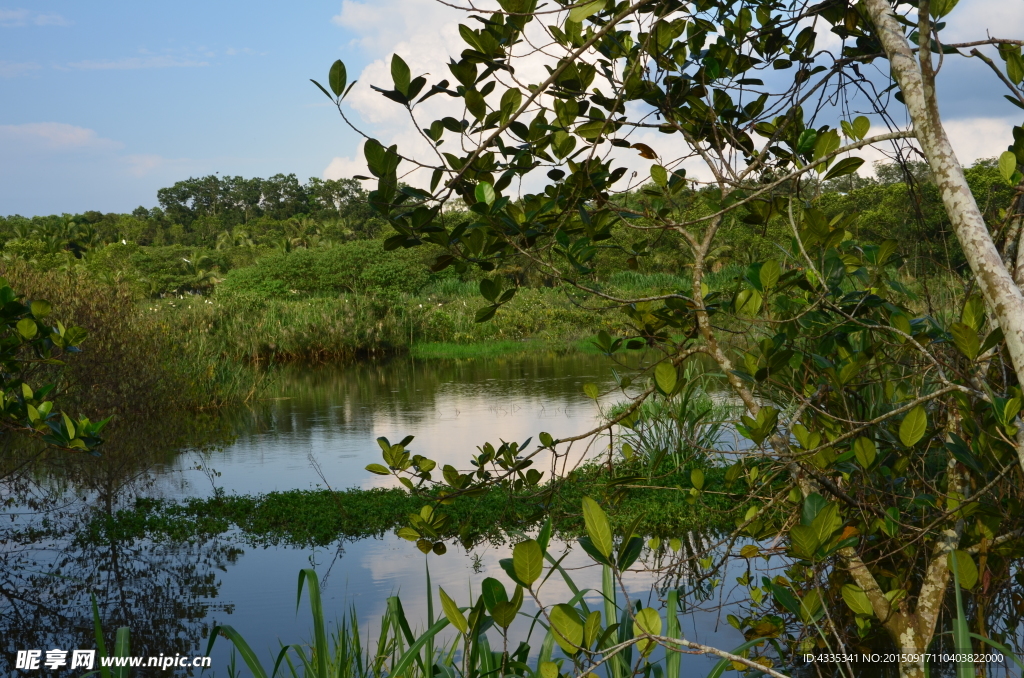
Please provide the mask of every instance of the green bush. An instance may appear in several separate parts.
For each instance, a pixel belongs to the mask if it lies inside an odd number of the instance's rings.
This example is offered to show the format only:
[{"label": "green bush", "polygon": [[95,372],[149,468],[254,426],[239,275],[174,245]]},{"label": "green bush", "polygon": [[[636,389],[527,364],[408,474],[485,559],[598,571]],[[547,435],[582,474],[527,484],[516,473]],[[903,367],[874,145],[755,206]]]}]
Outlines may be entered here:
[{"label": "green bush", "polygon": [[292,292],[311,295],[335,295],[346,292],[417,293],[432,279],[427,264],[431,257],[422,252],[408,250],[384,251],[379,240],[349,242],[325,248],[299,249],[289,252],[276,252],[257,260],[252,266],[231,271],[220,286],[221,293],[229,295],[238,293],[251,292],[281,297]]}]

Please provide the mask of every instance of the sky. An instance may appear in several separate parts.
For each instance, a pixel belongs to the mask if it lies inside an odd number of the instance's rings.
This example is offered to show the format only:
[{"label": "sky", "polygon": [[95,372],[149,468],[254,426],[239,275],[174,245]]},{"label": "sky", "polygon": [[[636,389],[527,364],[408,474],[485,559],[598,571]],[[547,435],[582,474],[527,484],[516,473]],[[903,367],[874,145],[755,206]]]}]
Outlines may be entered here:
[{"label": "sky", "polygon": [[[325,97],[308,80],[313,77],[325,83],[330,63],[342,58],[352,79],[360,79],[347,103],[353,121],[384,142],[411,142],[415,133],[397,107],[368,88],[369,83],[390,85],[388,62],[393,51],[403,55],[414,71],[446,76],[443,63],[462,49],[456,27],[466,16],[433,0],[308,0],[300,3],[179,0],[173,3],[36,1],[0,0],[0,214],[35,215],[86,211],[120,212],[157,205],[156,190],[192,176],[264,176],[293,172],[300,178],[337,178],[365,173],[358,136],[346,127]],[[954,146],[964,163],[998,154],[1011,141],[1010,128],[1024,119],[1024,113],[1004,101],[992,74],[975,60],[947,60],[939,81],[943,114]],[[949,18],[946,41],[984,38],[987,30],[998,37],[1024,38],[1024,0],[962,0]]]}]

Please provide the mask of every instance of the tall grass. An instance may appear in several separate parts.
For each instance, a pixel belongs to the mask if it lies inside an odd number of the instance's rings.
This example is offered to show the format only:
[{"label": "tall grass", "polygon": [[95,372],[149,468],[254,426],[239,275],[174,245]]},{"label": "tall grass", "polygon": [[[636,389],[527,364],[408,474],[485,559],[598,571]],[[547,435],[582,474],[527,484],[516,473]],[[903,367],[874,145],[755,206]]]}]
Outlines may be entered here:
[{"label": "tall grass", "polygon": [[149,302],[143,306],[157,322],[160,329],[204,355],[213,354],[239,362],[298,361],[326,362],[407,351],[411,345],[435,344],[419,354],[440,356],[449,350],[439,345],[498,344],[476,350],[477,355],[499,355],[506,350],[521,349],[520,343],[529,340],[564,346],[597,333],[600,329],[624,330],[618,316],[607,315],[575,306],[559,291],[547,289],[524,289],[488,323],[476,323],[475,314],[484,303],[474,289],[472,295],[462,297],[354,294],[270,299],[251,294],[216,294],[211,298],[193,297]]}]

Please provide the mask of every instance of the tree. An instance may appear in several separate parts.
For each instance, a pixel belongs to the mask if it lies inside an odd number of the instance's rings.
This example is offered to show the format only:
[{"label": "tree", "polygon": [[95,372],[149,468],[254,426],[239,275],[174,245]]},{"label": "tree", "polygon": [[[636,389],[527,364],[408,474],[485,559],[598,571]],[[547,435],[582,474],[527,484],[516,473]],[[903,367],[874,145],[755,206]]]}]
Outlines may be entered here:
[{"label": "tree", "polygon": [[[515,260],[628,315],[636,331],[628,338],[600,337],[597,344],[612,357],[627,346],[654,346],[662,358],[620,384],[630,406],[595,432],[629,425],[645,399],[679,397],[686,363],[702,356],[714,360],[745,411],[735,426],[752,444],[724,487],[750,506],[732,538],[782,539],[792,566],[773,581],[751,582],[751,616],[738,622],[749,637],[783,637],[791,654],[799,647],[886,643],[903,653],[901,676],[923,676],[949,590],[952,563],[959,564],[965,588],[974,589],[979,571],[1004,583],[1020,554],[1024,426],[1019,418],[1024,380],[1024,299],[1010,269],[1020,228],[1024,129],[1018,128],[998,168],[1013,192],[1008,208],[987,223],[942,126],[936,90],[936,60],[970,56],[994,69],[1011,102],[1023,106],[1021,40],[997,37],[947,46],[941,32],[957,0],[799,3],[653,0],[537,4],[534,0],[500,0],[497,12],[472,9],[473,21],[458,28],[467,48],[448,65],[453,81],[428,82],[396,54],[391,61],[392,83],[373,88],[408,111],[424,141],[419,148],[400,149],[367,137],[364,147],[369,172],[378,180],[368,202],[396,231],[384,247],[441,246],[435,269],[477,267],[485,273],[478,321],[487,321],[515,296],[516,285],[492,273]],[[971,275],[952,281],[957,304],[936,310],[913,295],[901,270],[914,243],[870,240],[849,230],[857,214],[825,214],[818,203],[820,183],[854,174],[863,163],[856,151],[884,146],[904,163],[922,156]],[[438,485],[443,500],[499,482],[538,485],[525,467],[536,453],[572,443],[543,433],[538,451],[488,445],[469,474],[446,468],[443,480],[431,478],[432,463],[383,441],[385,465],[370,470],[399,475],[412,491]],[[599,250],[615,247],[633,263],[647,255],[652,241],[665,233],[679,234],[688,249],[690,287],[643,298],[614,297],[592,283]],[[710,293],[702,282],[726,232],[738,222],[786,232],[780,252],[751,264],[729,294]],[[322,90],[341,111],[349,88],[345,66],[336,61]],[[430,549],[442,508],[413,522],[405,534]],[[997,585],[972,593],[977,634],[989,635],[983,612]],[[635,183],[628,172],[637,157],[651,161]],[[815,49],[824,31],[839,39],[837,49]],[[974,48],[995,46],[1003,67]],[[905,110],[913,126],[903,130],[894,122]],[[970,640],[958,634],[955,649],[969,652]],[[708,490],[702,477],[692,488],[695,497]],[[863,75],[868,65],[894,79]],[[444,116],[434,96],[451,99]]]},{"label": "tree", "polygon": [[108,421],[92,422],[87,418],[72,419],[69,415],[54,408],[57,392],[54,384],[39,384],[40,372],[46,365],[62,364],[62,359],[79,351],[87,332],[78,326],[65,327],[61,322],[50,325],[51,305],[45,300],[27,300],[17,294],[4,280],[0,279],[0,412],[0,429],[4,434],[39,438],[57,447],[84,452],[95,452],[102,442],[99,433]]}]

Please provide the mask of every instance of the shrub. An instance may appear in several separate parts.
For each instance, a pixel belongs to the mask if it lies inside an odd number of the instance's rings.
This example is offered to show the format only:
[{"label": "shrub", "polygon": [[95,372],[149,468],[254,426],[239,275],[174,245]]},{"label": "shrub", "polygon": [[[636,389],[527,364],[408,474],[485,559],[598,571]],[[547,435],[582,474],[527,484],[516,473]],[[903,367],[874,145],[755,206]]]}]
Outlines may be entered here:
[{"label": "shrub", "polygon": [[431,275],[426,264],[431,256],[420,251],[400,250],[385,252],[380,241],[353,241],[326,248],[300,249],[290,252],[277,252],[259,259],[250,267],[232,270],[219,288],[226,294],[253,292],[282,297],[292,291],[313,295],[335,295],[346,292],[417,293],[430,281]]}]

